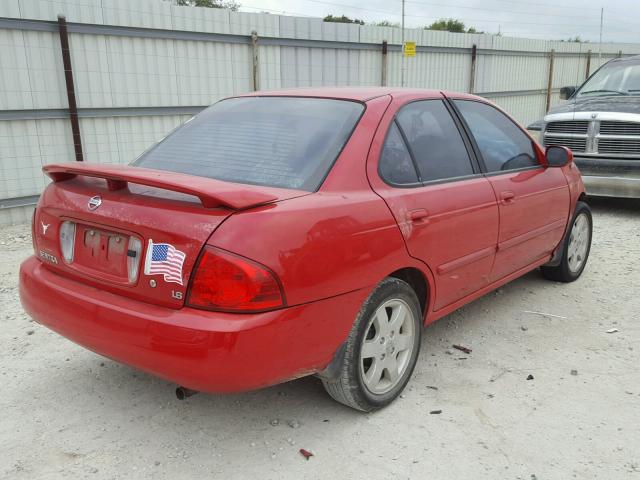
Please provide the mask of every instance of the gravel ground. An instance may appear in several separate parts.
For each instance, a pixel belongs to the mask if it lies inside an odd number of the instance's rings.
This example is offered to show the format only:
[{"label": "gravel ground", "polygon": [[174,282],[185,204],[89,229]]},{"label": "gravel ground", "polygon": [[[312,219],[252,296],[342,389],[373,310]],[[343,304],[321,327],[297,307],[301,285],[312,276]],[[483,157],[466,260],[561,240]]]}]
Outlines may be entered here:
[{"label": "gravel ground", "polygon": [[[3,260],[0,265],[1,330],[0,479],[258,478],[265,479],[311,478],[548,479],[640,479],[640,202],[593,199],[595,230],[591,259],[581,280],[569,285],[550,283],[535,271],[426,328],[415,374],[403,396],[391,406],[375,414],[362,414],[335,403],[326,396],[318,379],[308,378],[251,393],[230,396],[198,395],[180,403],[173,395],[176,386],[88,352],[31,321],[21,310],[17,290],[17,266],[32,250],[28,226],[9,227],[0,232]],[[456,342],[474,348],[470,356],[450,348]],[[315,454],[307,461],[299,453],[300,447]]]}]

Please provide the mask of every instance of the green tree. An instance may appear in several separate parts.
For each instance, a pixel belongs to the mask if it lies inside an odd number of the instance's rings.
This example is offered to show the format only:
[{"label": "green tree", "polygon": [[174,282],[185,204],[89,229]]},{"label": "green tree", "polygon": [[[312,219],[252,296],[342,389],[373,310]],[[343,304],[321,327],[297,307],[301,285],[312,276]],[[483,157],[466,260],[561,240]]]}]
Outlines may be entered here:
[{"label": "green tree", "polygon": [[478,31],[473,27],[469,27],[467,30],[464,22],[453,18],[443,19],[445,18],[434,21],[431,25],[424,27],[425,29],[442,31],[446,31],[456,33],[483,33]]},{"label": "green tree", "polygon": [[[578,34],[577,36],[568,38],[566,41],[568,42],[587,43],[590,41],[586,40],[582,40],[580,36]],[[566,40],[560,40],[564,42]]]},{"label": "green tree", "polygon": [[325,16],[323,20],[325,22],[345,23],[349,23],[363,25],[366,23],[362,20],[356,19],[352,19],[343,15],[339,17],[337,16],[329,15]]},{"label": "green tree", "polygon": [[392,22],[388,20],[381,20],[383,21],[375,22],[373,24],[374,26],[389,27],[401,27],[401,24],[397,22]]},{"label": "green tree", "polygon": [[176,4],[179,6],[191,6],[198,7],[215,8],[228,9],[233,11],[237,11],[241,5],[233,0],[176,0]]}]

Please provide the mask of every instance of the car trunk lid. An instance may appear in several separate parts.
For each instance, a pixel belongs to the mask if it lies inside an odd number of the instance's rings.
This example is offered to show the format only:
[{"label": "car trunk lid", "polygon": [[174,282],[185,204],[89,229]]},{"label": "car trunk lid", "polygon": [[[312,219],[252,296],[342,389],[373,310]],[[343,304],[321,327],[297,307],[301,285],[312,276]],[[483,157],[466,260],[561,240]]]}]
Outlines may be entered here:
[{"label": "car trunk lid", "polygon": [[34,245],[38,256],[51,269],[101,289],[133,298],[175,308],[183,305],[190,276],[202,247],[213,232],[229,215],[245,209],[308,194],[304,191],[238,184],[189,175],[128,166],[72,163],[49,165],[42,170],[54,181],[41,196],[34,223]]}]

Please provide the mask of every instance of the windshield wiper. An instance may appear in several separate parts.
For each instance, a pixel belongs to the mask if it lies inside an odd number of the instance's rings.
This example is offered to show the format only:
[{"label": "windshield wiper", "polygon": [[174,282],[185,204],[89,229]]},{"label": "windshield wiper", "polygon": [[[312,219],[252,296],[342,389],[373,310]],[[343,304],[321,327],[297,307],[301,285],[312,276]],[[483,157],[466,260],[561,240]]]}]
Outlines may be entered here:
[{"label": "windshield wiper", "polygon": [[623,91],[616,90],[598,89],[596,90],[592,90],[584,92],[580,92],[581,95],[593,93],[614,93],[620,95],[628,95],[628,93]]}]

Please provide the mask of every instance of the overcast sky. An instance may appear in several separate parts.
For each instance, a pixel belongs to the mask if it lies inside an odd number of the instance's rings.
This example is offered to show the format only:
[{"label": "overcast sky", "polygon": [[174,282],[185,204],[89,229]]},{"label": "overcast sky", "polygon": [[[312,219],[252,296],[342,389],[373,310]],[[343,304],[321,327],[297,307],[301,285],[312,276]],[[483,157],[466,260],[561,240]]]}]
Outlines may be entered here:
[{"label": "overcast sky", "polygon": [[[503,35],[543,39],[565,39],[579,35],[582,39],[597,42],[599,37],[600,9],[604,7],[603,42],[616,42],[640,43],[640,0],[435,0],[406,0],[405,13],[405,27],[421,27],[441,18],[456,18],[464,21],[466,25],[490,33],[501,31]],[[361,19],[368,23],[386,20],[401,22],[401,0],[239,0],[243,11],[263,11],[290,15],[323,17],[328,14],[341,15]]]}]

